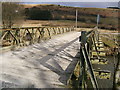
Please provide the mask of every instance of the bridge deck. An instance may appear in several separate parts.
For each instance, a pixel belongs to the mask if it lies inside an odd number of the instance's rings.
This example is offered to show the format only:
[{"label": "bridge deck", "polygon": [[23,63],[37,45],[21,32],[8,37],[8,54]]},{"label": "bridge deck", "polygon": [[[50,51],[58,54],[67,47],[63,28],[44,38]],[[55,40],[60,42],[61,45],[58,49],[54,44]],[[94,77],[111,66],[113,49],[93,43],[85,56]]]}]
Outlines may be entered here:
[{"label": "bridge deck", "polygon": [[54,88],[58,87],[61,88],[65,86],[69,75],[72,72],[75,65],[79,59],[76,56],[79,50],[79,44],[78,37],[80,36],[80,32],[70,32],[52,37],[52,39],[42,42],[41,43],[32,45],[28,47],[21,48],[17,50],[7,52],[3,53],[0,54],[0,58],[2,58],[0,61],[0,66],[2,66],[2,69],[0,75],[0,80],[4,82],[2,84],[3,86],[1,87],[15,87],[20,88],[20,87],[24,88],[27,87],[32,88],[30,87],[37,88]]}]

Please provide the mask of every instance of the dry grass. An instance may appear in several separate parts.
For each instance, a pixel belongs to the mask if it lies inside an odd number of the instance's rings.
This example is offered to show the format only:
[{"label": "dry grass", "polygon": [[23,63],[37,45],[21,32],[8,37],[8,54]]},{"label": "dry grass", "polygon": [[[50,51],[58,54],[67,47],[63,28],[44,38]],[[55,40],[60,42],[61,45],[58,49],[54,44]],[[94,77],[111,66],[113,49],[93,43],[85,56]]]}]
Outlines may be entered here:
[{"label": "dry grass", "polygon": [[98,30],[102,33],[118,33],[118,31],[114,30],[108,30],[104,29],[100,29]]},{"label": "dry grass", "polygon": [[[57,27],[55,26],[60,27],[58,26],[62,27],[66,26],[69,27],[74,26],[75,28],[75,21],[67,20],[25,20],[27,21],[23,21],[20,25],[20,23],[18,24],[14,24],[13,28],[14,27],[18,27],[16,26],[20,27],[24,26],[26,27],[30,27],[33,26],[31,27],[40,26],[53,26]],[[81,28],[93,28],[96,26],[93,24],[87,24],[83,22],[78,21],[78,27]]]},{"label": "dry grass", "polygon": [[102,41],[107,45],[110,47],[115,48],[113,47],[117,47],[117,46],[114,41],[104,37],[101,37]]}]

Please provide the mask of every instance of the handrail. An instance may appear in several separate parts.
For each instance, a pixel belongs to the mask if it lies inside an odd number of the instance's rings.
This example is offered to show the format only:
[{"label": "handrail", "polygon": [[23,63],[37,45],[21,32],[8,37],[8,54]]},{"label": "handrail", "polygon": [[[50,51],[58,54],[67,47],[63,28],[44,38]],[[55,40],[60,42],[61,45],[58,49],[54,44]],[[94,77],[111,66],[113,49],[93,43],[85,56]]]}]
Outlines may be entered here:
[{"label": "handrail", "polygon": [[38,28],[74,28],[74,26],[68,27],[66,26],[62,27],[58,26],[60,27],[56,26],[38,26],[36,27],[18,27],[6,28],[1,28],[0,30],[12,30],[21,29],[25,29]]},{"label": "handrail", "polygon": [[80,45],[80,52],[81,56],[80,59],[81,57],[80,63],[81,61],[81,66],[80,64],[81,68],[80,83],[80,87],[81,87],[83,86],[81,85],[86,86],[82,84],[86,84],[84,83],[85,77],[82,76],[84,76],[86,71],[85,72],[85,68],[87,68],[89,72],[88,72],[90,76],[90,78],[94,89],[95,88],[97,90],[98,90],[98,84],[95,76],[93,72],[93,68],[91,63],[90,60],[90,55],[89,50],[90,48],[88,40],[90,38],[92,38],[96,35],[94,35],[96,32],[97,31],[95,27],[95,30],[92,30],[88,32],[84,31],[81,31],[81,36],[79,37]]},{"label": "handrail", "polygon": [[70,26],[72,27],[48,27],[42,26],[44,27],[23,27],[19,28],[1,29],[0,30],[1,35],[0,36],[0,47],[1,45],[3,49],[3,46],[25,46],[39,42],[40,42],[41,38],[42,40],[46,39],[44,40],[51,38],[51,36],[58,34],[60,34],[71,31],[74,31],[74,27]]}]

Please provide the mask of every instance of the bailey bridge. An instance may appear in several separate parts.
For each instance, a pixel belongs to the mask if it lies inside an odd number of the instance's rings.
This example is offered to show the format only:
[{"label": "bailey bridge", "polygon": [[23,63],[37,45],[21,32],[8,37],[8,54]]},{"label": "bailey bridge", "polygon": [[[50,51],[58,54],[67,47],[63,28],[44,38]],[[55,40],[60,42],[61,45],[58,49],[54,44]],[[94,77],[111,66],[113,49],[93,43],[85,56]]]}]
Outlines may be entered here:
[{"label": "bailey bridge", "polygon": [[78,88],[82,89],[89,88],[93,88],[97,89],[102,88],[113,88],[113,87],[114,65],[112,60],[110,58],[106,57],[106,51],[104,47],[104,45],[100,37],[100,33],[98,28],[96,27],[88,31],[89,30],[77,30],[73,27],[28,27],[24,28],[19,28],[5,29],[1,30],[2,33],[0,38],[1,42],[1,49],[0,58],[1,58],[0,62],[1,70],[0,76],[1,85],[0,87],[5,89],[6,88]]}]

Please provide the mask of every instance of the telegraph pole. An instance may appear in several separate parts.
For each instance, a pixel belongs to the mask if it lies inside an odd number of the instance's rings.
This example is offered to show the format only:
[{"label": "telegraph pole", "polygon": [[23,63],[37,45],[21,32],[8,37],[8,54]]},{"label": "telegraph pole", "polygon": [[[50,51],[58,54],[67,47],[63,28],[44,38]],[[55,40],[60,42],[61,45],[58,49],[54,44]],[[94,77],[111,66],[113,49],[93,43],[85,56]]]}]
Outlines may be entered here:
[{"label": "telegraph pole", "polygon": [[98,13],[97,18],[97,27],[98,29],[98,25],[100,20],[100,15]]},{"label": "telegraph pole", "polygon": [[99,33],[98,26],[100,19],[100,15],[98,13],[97,18],[97,25],[98,37],[97,35],[98,39],[98,43],[99,41]]},{"label": "telegraph pole", "polygon": [[76,8],[76,10],[76,30],[77,28],[77,20],[78,12]]}]

